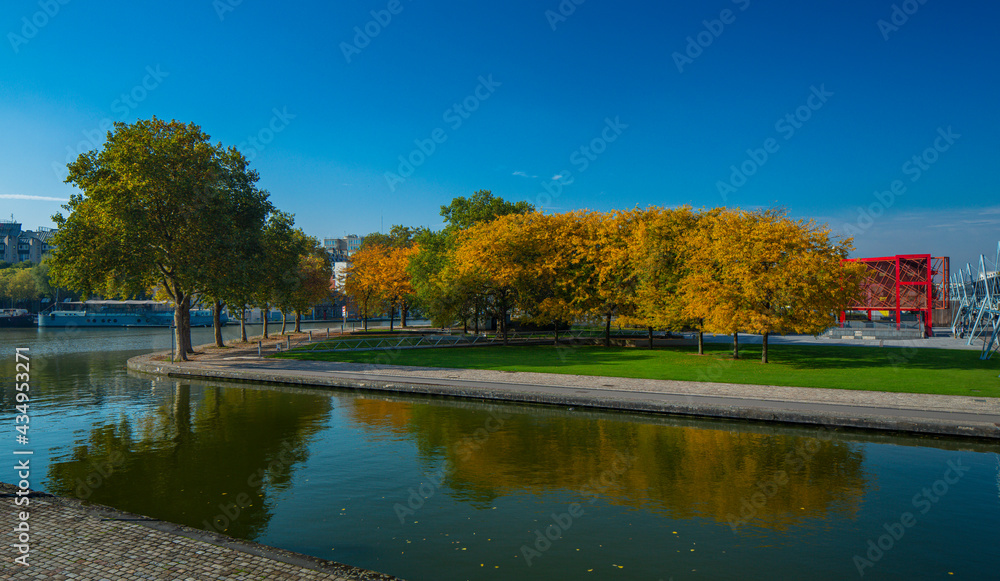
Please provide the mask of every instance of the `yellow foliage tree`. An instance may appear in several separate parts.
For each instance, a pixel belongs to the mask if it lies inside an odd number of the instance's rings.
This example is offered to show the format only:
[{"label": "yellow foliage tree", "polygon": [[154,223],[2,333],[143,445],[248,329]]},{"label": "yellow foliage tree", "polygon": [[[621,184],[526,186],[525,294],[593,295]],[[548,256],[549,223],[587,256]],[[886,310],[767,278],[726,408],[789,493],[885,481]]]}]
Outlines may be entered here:
[{"label": "yellow foliage tree", "polygon": [[605,346],[610,346],[610,330],[612,318],[617,315],[627,322],[634,313],[638,279],[637,272],[630,263],[631,252],[630,247],[637,230],[643,227],[645,212],[635,209],[627,211],[616,211],[610,214],[590,213],[582,216],[582,233],[576,239],[578,256],[582,262],[576,270],[573,282],[573,303],[579,312],[602,318],[605,324]]},{"label": "yellow foliage tree", "polygon": [[696,235],[688,238],[688,272],[680,284],[685,316],[703,320],[708,331],[734,335],[734,358],[738,358],[738,332],[758,333],[763,336],[762,363],[768,360],[768,335],[772,333],[820,333],[831,325],[833,313],[843,309],[858,291],[863,272],[852,263],[842,262],[852,248],[850,240],[831,239],[829,228],[817,226],[814,221],[792,221],[780,210],[747,211],[724,210],[701,221]]},{"label": "yellow foliage tree", "polygon": [[627,321],[633,324],[647,326],[650,330],[650,348],[652,348],[652,328],[658,328],[672,331],[693,327],[698,329],[698,353],[703,354],[703,337],[701,320],[686,315],[681,284],[688,272],[688,257],[690,249],[698,242],[697,235],[699,222],[718,214],[718,210],[696,212],[689,205],[675,208],[648,208],[642,217],[640,226],[635,229],[629,247],[629,266],[637,275],[635,298],[635,309]]},{"label": "yellow foliage tree", "polygon": [[542,257],[544,253],[539,234],[548,222],[548,217],[539,213],[503,215],[489,222],[481,222],[461,232],[452,256],[453,270],[451,274],[454,280],[462,280],[467,287],[474,288],[482,296],[487,310],[498,320],[499,331],[506,346],[508,338],[508,321],[514,309],[531,310],[531,297],[536,296],[540,285],[538,278],[539,266],[544,264]]},{"label": "yellow foliage tree", "polygon": [[385,248],[385,252],[378,261],[380,272],[377,278],[382,287],[379,293],[388,309],[390,316],[390,330],[392,330],[396,308],[400,310],[402,326],[406,326],[406,318],[412,298],[415,292],[407,268],[410,258],[420,250],[415,246],[405,247]]},{"label": "yellow foliage tree", "polygon": [[379,312],[380,304],[384,299],[384,286],[380,278],[383,269],[382,265],[388,252],[388,247],[379,245],[372,245],[357,251],[351,258],[351,264],[346,270],[343,286],[345,294],[354,302],[358,309],[363,322],[363,327],[366,331],[368,319]]}]

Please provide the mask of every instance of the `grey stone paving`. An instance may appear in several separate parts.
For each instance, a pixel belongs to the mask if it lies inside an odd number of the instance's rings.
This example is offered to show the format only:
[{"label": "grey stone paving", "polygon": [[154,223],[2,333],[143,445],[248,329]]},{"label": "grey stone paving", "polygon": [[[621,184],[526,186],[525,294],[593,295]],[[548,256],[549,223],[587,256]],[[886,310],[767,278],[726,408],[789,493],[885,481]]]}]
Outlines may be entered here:
[{"label": "grey stone paving", "polygon": [[[32,493],[28,507],[15,507],[13,497],[16,487],[0,483],[0,496],[5,505],[0,512],[0,524],[4,531],[4,556],[0,570],[0,579],[63,581],[165,580],[176,581],[229,580],[392,581],[396,578],[282,550],[237,540],[102,507],[89,506],[74,500]],[[17,522],[17,511],[29,511],[30,539],[27,567],[13,563],[17,553],[11,545],[16,542],[12,532]]]}]

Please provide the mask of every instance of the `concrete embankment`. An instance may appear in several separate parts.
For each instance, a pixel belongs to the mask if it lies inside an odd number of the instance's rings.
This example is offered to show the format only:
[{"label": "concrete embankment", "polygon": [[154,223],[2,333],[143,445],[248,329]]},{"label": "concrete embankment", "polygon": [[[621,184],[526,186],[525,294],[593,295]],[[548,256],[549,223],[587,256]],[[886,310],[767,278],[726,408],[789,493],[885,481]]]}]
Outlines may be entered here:
[{"label": "concrete embankment", "polygon": [[810,388],[637,379],[478,370],[356,364],[257,358],[255,352],[206,350],[191,361],[171,363],[158,353],[131,358],[127,366],[133,371],[179,378],[232,380],[258,383],[378,391],[609,409],[633,412],[677,414],[681,415],[900,432],[929,435],[982,438],[1000,441],[1000,398],[986,398]]}]

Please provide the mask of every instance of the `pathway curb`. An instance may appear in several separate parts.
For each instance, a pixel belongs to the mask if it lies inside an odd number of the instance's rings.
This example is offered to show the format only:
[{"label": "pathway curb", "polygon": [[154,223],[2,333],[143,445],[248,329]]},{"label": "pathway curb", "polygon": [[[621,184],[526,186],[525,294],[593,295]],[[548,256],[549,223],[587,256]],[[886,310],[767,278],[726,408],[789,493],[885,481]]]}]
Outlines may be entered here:
[{"label": "pathway curb", "polygon": [[[849,405],[727,397],[700,397],[687,394],[663,394],[638,391],[523,385],[517,384],[517,373],[504,375],[513,381],[509,386],[493,382],[487,387],[470,388],[442,379],[437,381],[425,378],[395,379],[388,376],[360,379],[339,374],[333,364],[320,376],[287,369],[264,371],[239,368],[240,363],[204,365],[197,361],[173,363],[154,360],[163,354],[148,354],[128,360],[128,369],[138,372],[177,378],[234,380],[248,382],[371,391],[379,391],[485,400],[595,408],[633,412],[666,414],[900,432],[929,435],[1000,440],[1000,414],[970,410],[966,412],[936,412],[894,407],[853,407]],[[747,390],[758,388],[765,394],[769,386],[747,386]],[[611,378],[594,378],[595,383]],[[697,399],[721,400],[708,403]],[[548,388],[544,390],[525,389],[530,387]],[[936,396],[954,399],[961,396]],[[442,376],[450,370],[441,369]]]}]

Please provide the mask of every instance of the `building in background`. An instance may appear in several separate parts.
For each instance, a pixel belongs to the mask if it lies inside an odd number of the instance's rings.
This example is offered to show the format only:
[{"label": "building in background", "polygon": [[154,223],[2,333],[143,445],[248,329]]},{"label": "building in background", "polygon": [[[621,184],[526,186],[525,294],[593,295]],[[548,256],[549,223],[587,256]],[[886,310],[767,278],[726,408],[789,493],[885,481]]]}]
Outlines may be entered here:
[{"label": "building in background", "polygon": [[360,249],[361,245],[365,238],[353,234],[342,238],[323,238],[323,248],[330,254],[331,262],[349,262],[351,256]]},{"label": "building in background", "polygon": [[9,263],[18,263],[26,260],[36,264],[40,262],[43,255],[51,249],[50,241],[56,230],[51,228],[41,227],[34,231],[27,230],[21,231],[22,224],[12,220],[0,220],[0,260]]}]

